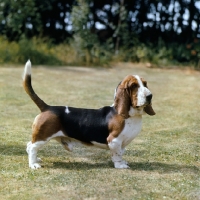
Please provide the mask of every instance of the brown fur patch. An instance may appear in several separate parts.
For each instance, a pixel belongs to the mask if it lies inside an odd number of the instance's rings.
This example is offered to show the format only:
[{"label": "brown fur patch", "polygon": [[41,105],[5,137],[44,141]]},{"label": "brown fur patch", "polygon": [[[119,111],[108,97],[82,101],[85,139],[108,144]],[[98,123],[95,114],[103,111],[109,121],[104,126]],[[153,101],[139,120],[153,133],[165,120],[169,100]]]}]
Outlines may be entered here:
[{"label": "brown fur patch", "polygon": [[37,141],[44,141],[48,138],[52,136],[52,135],[56,133],[60,130],[61,130],[61,125],[59,120],[57,116],[50,111],[45,111],[47,112],[43,112],[37,116],[34,122],[32,129],[32,143],[36,142]]},{"label": "brown fur patch", "polygon": [[138,82],[136,78],[130,75],[126,77],[125,78],[121,83],[118,88],[116,94],[115,102],[114,105],[119,115],[123,116],[125,119],[129,117],[129,114],[130,106],[136,107],[137,103],[137,92],[138,86],[139,88]]},{"label": "brown fur patch", "polygon": [[110,121],[108,125],[109,129],[109,133],[110,133],[107,139],[108,144],[110,142],[120,134],[123,129],[125,124],[125,120],[123,116],[119,115],[115,115]]},{"label": "brown fur patch", "polygon": [[138,82],[136,78],[134,77],[135,76],[129,75],[125,77],[121,83],[121,86],[123,86],[123,88],[128,88],[129,90],[132,86],[136,85],[134,86],[138,86]]},{"label": "brown fur patch", "polygon": [[127,118],[129,117],[129,112],[131,104],[131,101],[126,89],[122,88],[118,88],[116,96],[114,105],[116,110],[117,110],[117,113],[126,119]]}]

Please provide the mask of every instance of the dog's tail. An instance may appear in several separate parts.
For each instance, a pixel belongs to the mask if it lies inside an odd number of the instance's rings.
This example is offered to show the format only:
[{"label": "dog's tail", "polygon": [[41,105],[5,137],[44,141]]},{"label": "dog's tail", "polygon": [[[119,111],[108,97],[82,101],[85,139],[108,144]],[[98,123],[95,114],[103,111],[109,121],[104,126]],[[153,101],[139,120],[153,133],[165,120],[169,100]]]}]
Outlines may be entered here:
[{"label": "dog's tail", "polygon": [[26,92],[38,107],[41,111],[42,112],[43,112],[48,109],[49,106],[42,100],[40,99],[34,91],[32,87],[31,80],[31,63],[29,59],[26,63],[24,70],[23,79],[23,86]]}]

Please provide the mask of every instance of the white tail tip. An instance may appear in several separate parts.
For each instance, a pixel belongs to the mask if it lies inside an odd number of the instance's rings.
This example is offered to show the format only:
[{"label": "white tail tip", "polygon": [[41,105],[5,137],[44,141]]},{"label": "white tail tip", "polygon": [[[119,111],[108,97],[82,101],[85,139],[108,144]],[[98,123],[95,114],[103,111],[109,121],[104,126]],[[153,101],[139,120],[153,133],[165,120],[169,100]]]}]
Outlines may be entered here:
[{"label": "white tail tip", "polygon": [[25,65],[23,77],[24,80],[26,76],[27,75],[31,75],[31,62],[32,61],[28,60]]}]

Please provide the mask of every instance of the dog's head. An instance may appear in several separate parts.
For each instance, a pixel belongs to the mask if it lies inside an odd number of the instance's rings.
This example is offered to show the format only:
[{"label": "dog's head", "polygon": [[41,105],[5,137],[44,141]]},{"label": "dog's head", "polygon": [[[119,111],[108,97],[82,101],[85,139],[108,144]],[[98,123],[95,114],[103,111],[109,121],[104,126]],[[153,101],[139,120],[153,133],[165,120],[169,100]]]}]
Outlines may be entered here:
[{"label": "dog's head", "polygon": [[126,77],[125,77],[123,81],[119,83],[119,84],[115,91],[115,100],[114,105],[117,110],[119,114],[126,118],[130,117],[129,116],[129,111],[131,107],[132,107],[140,113],[144,111],[148,114],[151,115],[155,115],[155,113],[152,107],[151,102],[152,98],[152,94],[148,88],[147,86],[147,82],[142,78],[141,78],[137,75],[130,75]]}]

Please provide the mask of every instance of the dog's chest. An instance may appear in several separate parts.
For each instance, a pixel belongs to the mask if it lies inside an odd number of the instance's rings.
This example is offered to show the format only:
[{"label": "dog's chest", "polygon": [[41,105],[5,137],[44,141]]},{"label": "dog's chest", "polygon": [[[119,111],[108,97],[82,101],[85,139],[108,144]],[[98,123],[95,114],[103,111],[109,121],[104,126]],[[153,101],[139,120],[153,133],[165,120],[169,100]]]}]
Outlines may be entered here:
[{"label": "dog's chest", "polygon": [[122,147],[125,147],[127,145],[140,133],[142,125],[142,117],[140,116],[134,116],[136,117],[131,117],[125,120],[125,124],[124,128],[120,134],[119,137],[120,140],[122,140]]}]

